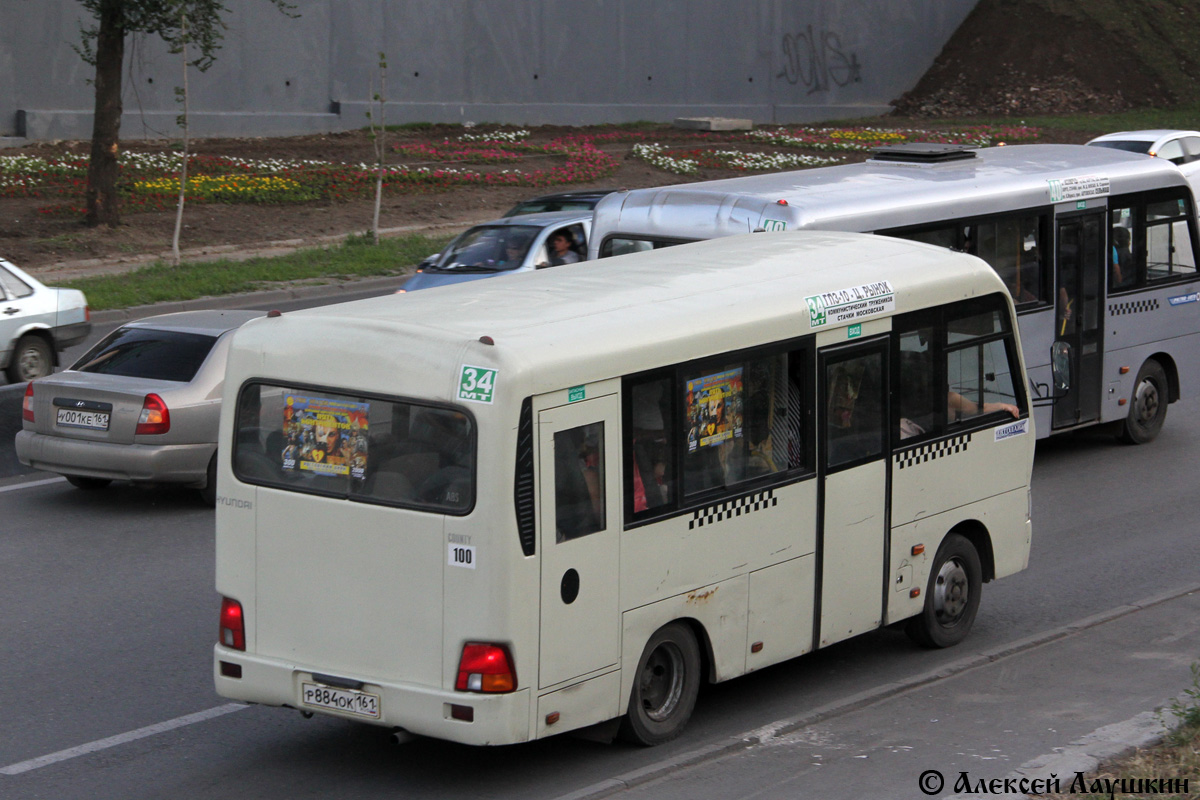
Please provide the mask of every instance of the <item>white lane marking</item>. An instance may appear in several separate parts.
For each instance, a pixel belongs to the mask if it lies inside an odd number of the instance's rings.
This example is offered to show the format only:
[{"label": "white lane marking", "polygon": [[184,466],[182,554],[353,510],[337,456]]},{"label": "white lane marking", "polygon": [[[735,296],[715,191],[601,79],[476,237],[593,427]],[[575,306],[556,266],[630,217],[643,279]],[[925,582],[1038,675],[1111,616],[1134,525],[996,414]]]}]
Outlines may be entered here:
[{"label": "white lane marking", "polygon": [[63,482],[67,479],[63,477],[50,478],[0,487],[0,493],[15,491],[30,488]]},{"label": "white lane marking", "polygon": [[148,726],[132,731],[102,739],[0,768],[0,774],[16,775],[84,755],[215,718],[234,712],[246,709],[248,705],[230,703]]}]

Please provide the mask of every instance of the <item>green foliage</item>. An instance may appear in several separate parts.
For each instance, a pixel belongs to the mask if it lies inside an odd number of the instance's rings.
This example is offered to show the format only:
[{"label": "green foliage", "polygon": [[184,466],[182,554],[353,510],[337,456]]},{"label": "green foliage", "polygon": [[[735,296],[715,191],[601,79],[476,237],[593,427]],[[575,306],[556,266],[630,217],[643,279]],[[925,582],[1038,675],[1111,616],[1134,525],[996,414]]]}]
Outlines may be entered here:
[{"label": "green foliage", "polygon": [[325,282],[348,279],[406,274],[420,259],[440,250],[451,236],[431,237],[415,235],[382,240],[378,247],[371,243],[370,234],[348,237],[344,245],[327,248],[312,248],[273,258],[260,257],[241,261],[225,260],[202,262],[186,262],[176,267],[163,261],[122,275],[98,276],[57,284],[83,290],[93,311],[265,290],[292,281]]},{"label": "green foliage", "polygon": [[1191,741],[1200,731],[1200,662],[1191,664],[1192,683],[1191,687],[1184,690],[1183,697],[1174,699],[1169,706],[1170,713],[1176,718],[1176,726],[1168,738],[1171,744],[1179,746]]},{"label": "green foliage", "polygon": [[[199,55],[190,63],[202,71],[213,65],[225,27],[221,16],[229,10],[222,0],[79,0],[80,4],[98,21],[103,13],[117,12],[118,26],[124,35],[139,33],[157,35],[165,41],[173,52],[178,52],[185,40],[197,48]],[[87,63],[95,66],[96,58],[94,44],[99,33],[98,25],[81,27],[82,43],[77,50]],[[275,5],[282,13],[294,16],[295,6],[285,0],[265,0]],[[188,20],[186,30],[181,24],[184,17]]]},{"label": "green foliage", "polygon": [[[1200,82],[1195,78],[1200,70],[1200,52],[1194,44],[1200,40],[1200,7],[1191,0],[1152,0],[1132,3],[1127,0],[1028,0],[1034,5],[1040,5],[1049,13],[1075,20],[1096,24],[1111,34],[1113,39],[1150,70],[1158,81],[1185,103],[1200,102]],[[1097,51],[1094,57],[1103,58],[1105,53]],[[1194,123],[1184,127],[1195,127]]]}]

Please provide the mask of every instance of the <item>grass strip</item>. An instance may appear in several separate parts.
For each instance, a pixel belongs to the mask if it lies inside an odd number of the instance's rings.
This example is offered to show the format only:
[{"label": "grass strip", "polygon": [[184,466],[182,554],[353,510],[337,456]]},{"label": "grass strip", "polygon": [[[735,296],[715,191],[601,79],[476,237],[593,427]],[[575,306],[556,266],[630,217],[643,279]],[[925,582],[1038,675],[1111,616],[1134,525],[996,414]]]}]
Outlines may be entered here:
[{"label": "grass strip", "polygon": [[211,261],[184,262],[177,267],[161,261],[125,274],[90,277],[55,283],[84,291],[92,310],[99,311],[149,304],[260,291],[291,281],[326,281],[406,274],[420,260],[437,251],[449,240],[449,236],[431,237],[415,234],[402,237],[382,239],[377,247],[368,236],[351,236],[342,244],[326,248],[306,248],[286,255],[238,260],[223,259]]}]

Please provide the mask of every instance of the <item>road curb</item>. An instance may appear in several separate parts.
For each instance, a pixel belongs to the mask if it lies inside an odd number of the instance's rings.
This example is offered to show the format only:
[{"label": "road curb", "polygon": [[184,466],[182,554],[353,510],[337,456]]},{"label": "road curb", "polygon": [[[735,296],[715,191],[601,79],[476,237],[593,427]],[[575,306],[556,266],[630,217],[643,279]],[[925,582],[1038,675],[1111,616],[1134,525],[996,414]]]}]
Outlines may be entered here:
[{"label": "road curb", "polygon": [[[598,800],[704,762],[721,758],[808,726],[858,710],[908,691],[1059,641],[1144,609],[1200,592],[1199,583],[1119,606],[1013,642],[980,652],[935,669],[840,699],[797,716],[783,719],[729,738],[725,741],[682,753],[555,798],[554,800]],[[1103,727],[1072,742],[1064,751],[1062,762],[1040,757],[1020,767],[1031,771],[1014,773],[1019,778],[1039,774],[1049,765],[1057,769],[1068,763],[1090,763],[1118,756],[1138,746],[1145,746],[1163,735],[1146,720],[1158,718],[1154,710],[1122,722]],[[1170,704],[1168,699],[1159,708]]]}]

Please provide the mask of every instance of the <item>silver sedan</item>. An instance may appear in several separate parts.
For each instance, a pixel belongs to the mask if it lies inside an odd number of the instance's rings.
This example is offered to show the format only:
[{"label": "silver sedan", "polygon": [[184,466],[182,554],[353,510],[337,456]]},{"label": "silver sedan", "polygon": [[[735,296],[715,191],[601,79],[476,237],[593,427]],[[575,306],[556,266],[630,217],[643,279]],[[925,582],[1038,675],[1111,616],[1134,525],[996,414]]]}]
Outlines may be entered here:
[{"label": "silver sedan", "polygon": [[23,404],[23,430],[16,435],[15,449],[21,464],[61,474],[80,489],[101,489],[114,480],[181,484],[199,489],[206,504],[215,504],[215,469],[221,394],[231,332],[265,312],[212,310],[175,313],[142,319],[119,327],[66,370],[28,383]]}]

